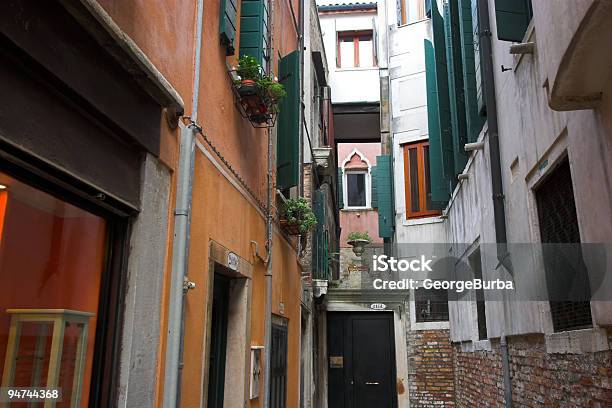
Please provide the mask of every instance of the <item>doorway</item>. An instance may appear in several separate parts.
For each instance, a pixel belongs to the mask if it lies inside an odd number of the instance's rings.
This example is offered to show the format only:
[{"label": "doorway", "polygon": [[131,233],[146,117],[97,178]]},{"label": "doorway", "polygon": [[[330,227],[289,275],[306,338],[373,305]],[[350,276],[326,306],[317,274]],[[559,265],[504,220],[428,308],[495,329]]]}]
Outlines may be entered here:
[{"label": "doorway", "polygon": [[397,408],[395,353],[393,314],[384,312],[329,312],[327,317],[328,351],[328,406],[336,408]]},{"label": "doorway", "polygon": [[229,286],[229,278],[219,274],[215,273],[214,278],[211,328],[210,361],[210,376],[208,394],[208,402],[207,406],[210,408],[223,408],[224,404],[224,391],[226,360],[227,338],[228,316]]}]

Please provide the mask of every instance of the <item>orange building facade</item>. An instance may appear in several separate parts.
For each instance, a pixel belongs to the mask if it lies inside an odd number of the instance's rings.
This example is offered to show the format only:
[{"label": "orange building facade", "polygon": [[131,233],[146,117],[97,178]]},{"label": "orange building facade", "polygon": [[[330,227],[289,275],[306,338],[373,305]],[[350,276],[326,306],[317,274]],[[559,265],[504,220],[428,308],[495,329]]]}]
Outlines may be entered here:
[{"label": "orange building facade", "polygon": [[[263,406],[266,353],[271,354],[271,397],[280,406],[298,406],[300,395],[300,331],[302,272],[298,256],[300,241],[280,228],[276,177],[278,141],[295,138],[294,146],[301,146],[300,133],[283,133],[279,121],[289,130],[288,119],[277,119],[275,127],[255,128],[240,108],[232,74],[241,52],[243,9],[257,3],[266,9],[263,36],[267,75],[286,81],[280,74],[280,63],[299,48],[300,1],[181,0],[144,2],[117,0],[50,2],[46,10],[35,11],[35,2],[24,0],[4,7],[0,21],[2,53],[10,95],[26,95],[9,106],[3,103],[0,121],[0,152],[10,160],[0,168],[0,291],[8,292],[0,297],[0,361],[5,384],[41,386],[51,384],[53,363],[59,366],[57,385],[64,384],[65,396],[90,406],[176,406]],[[176,272],[177,243],[176,218],[184,215],[177,206],[181,167],[181,136],[187,129],[194,132],[184,270]],[[54,361],[52,341],[57,334],[26,327],[16,337],[12,327],[19,313],[67,321],[64,354]],[[69,94],[65,115],[57,107],[56,118],[44,116],[43,100],[33,89],[38,80]],[[29,127],[27,139],[7,118],[12,109],[23,110],[29,103],[40,128]],[[221,38],[224,13],[233,8],[233,51]],[[36,368],[18,364],[20,354],[37,349],[44,364],[35,377]],[[173,298],[173,276],[182,273],[187,283],[182,299]],[[272,275],[271,316],[266,320],[266,275]],[[302,176],[282,188],[286,196],[296,196]],[[173,347],[180,352],[177,372],[167,366]],[[268,193],[271,188],[273,226],[268,240]],[[46,256],[27,263],[27,245]],[[7,295],[20,285],[34,297]],[[182,310],[180,323],[170,316],[177,304]],[[266,347],[266,322],[271,325],[270,347]],[[91,55],[80,58],[81,47],[89,47]],[[29,72],[30,66],[40,70],[42,80]],[[69,138],[74,135],[92,133],[81,140]],[[62,27],[49,35],[45,30],[58,25]],[[268,157],[269,137],[273,143],[272,156]],[[274,170],[269,184],[269,159]],[[87,129],[85,117],[96,130]],[[53,61],[54,50],[62,64]],[[46,106],[63,106],[55,100]],[[46,135],[42,128],[57,129]],[[169,378],[179,385],[169,386]]]}]

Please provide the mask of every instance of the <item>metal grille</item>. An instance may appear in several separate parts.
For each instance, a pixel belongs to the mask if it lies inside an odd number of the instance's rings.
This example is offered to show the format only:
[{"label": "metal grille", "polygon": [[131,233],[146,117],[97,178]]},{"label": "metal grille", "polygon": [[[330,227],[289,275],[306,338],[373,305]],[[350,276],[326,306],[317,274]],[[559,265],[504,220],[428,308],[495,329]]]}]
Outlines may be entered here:
[{"label": "metal grille", "polygon": [[272,324],[271,364],[270,391],[270,408],[286,408],[287,369],[287,327],[283,325]]},{"label": "metal grille", "polygon": [[[566,158],[550,175],[536,192],[536,199],[537,203],[541,238],[542,243],[580,243],[580,234],[576,211],[571,174],[568,160]],[[573,330],[592,326],[590,302],[551,301],[550,305],[554,331]],[[553,280],[555,272],[552,268],[546,267],[547,280]],[[589,280],[585,268],[582,272],[584,280]],[[548,264],[545,253],[545,265]]]},{"label": "metal grille", "polygon": [[448,303],[448,295],[446,290],[442,289],[425,289],[422,288],[415,290],[415,301],[416,323],[427,322],[449,321]]}]

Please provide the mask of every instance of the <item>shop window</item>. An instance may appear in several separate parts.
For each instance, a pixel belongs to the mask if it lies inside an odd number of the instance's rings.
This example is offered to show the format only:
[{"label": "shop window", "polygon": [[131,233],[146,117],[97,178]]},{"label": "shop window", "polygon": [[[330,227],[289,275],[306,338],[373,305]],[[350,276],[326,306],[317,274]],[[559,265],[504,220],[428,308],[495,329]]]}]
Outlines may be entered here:
[{"label": "shop window", "polygon": [[[553,326],[555,331],[575,330],[591,327],[592,321],[590,305],[590,301],[558,301],[567,293],[573,293],[572,298],[579,299],[588,299],[590,295],[589,279],[580,248],[580,234],[577,216],[569,162],[566,157],[551,173],[543,182],[535,192],[543,251],[546,277],[549,294],[551,298],[550,305]],[[573,266],[568,274],[565,267],[570,264]]]},{"label": "shop window", "polygon": [[443,289],[428,289],[420,288],[415,290],[415,317],[417,323],[432,322],[444,322],[449,320],[448,297],[447,291]]},{"label": "shop window", "polygon": [[103,277],[106,265],[108,226],[106,220],[0,172],[0,371],[3,375],[2,385],[14,387],[60,387],[65,406],[88,405],[94,361],[94,352],[97,328],[104,325],[98,315]]},{"label": "shop window", "polygon": [[406,207],[406,218],[417,218],[435,216],[440,214],[439,210],[434,210],[431,198],[431,187],[429,157],[429,143],[426,141],[422,142],[412,143],[403,146],[404,164],[404,172]]},{"label": "shop window", "polygon": [[353,32],[338,32],[337,57],[337,66],[340,68],[367,67],[372,67],[376,66],[372,29],[367,31]]},{"label": "shop window", "polygon": [[427,18],[427,13],[426,0],[398,0],[399,9],[400,17],[399,24],[402,25],[414,23],[423,20]]}]

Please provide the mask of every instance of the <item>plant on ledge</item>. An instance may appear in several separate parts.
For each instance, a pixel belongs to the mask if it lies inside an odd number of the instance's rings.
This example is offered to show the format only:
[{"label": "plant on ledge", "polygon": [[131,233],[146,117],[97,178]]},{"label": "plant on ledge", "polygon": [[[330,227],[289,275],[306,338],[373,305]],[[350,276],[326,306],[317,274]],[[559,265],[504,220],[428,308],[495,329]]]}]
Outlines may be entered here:
[{"label": "plant on ledge", "polygon": [[369,245],[372,241],[372,239],[369,235],[367,231],[363,232],[358,232],[354,231],[348,234],[347,243],[353,247],[353,252],[356,256],[361,257],[365,250],[365,246]]},{"label": "plant on ledge", "polygon": [[282,215],[280,222],[282,226],[289,235],[304,235],[313,229],[316,225],[317,221],[315,216],[307,201],[303,198],[299,197],[294,199],[288,199],[284,204]]},{"label": "plant on ledge", "polygon": [[254,57],[246,55],[239,59],[239,64],[235,71],[238,78],[234,80],[234,84],[237,91],[241,107],[244,112],[244,116],[248,118],[252,123],[259,125],[266,124],[273,125],[273,121],[278,111],[278,106],[281,99],[287,95],[283,85],[279,83],[274,79],[264,74],[262,67]]}]

